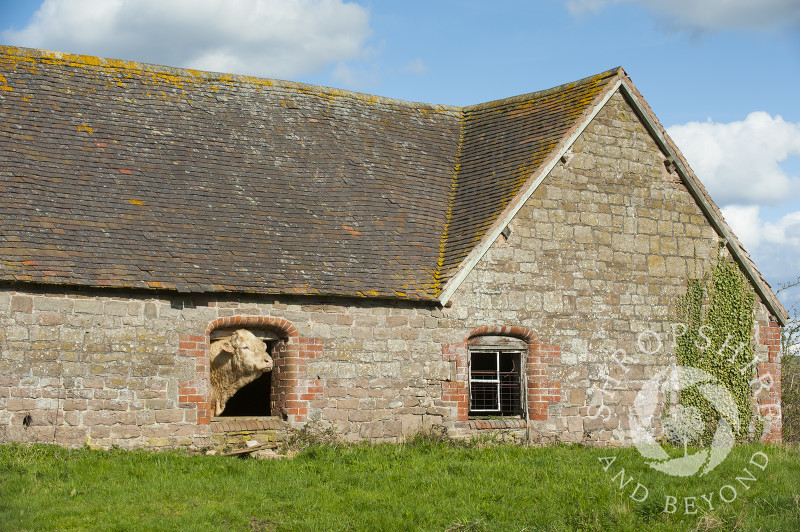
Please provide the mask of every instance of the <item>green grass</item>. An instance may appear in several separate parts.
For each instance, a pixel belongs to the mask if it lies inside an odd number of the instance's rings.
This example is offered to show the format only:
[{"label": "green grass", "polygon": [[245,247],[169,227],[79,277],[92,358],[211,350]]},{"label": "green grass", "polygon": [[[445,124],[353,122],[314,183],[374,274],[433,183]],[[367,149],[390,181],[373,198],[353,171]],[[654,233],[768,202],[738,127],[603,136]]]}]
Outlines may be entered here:
[{"label": "green grass", "polygon": [[[528,448],[506,445],[476,446],[450,444],[430,438],[419,438],[406,445],[310,446],[292,460],[264,461],[217,456],[190,456],[177,452],[70,450],[44,445],[0,445],[0,530],[520,530],[800,530],[800,452],[798,448],[746,445],[736,447],[722,464],[704,477],[672,478],[649,468],[635,449],[607,450],[567,446]],[[748,466],[756,479],[747,490],[735,480],[756,451],[767,453],[770,461],[765,470]],[[738,496],[732,503],[717,505],[719,488],[727,484],[738,486]],[[697,496],[698,514],[683,516],[683,497]],[[629,498],[637,482],[647,487],[650,496],[642,503]],[[678,497],[678,511],[672,515],[663,513],[666,494]],[[622,490],[613,478],[622,469],[635,479]],[[707,511],[699,494],[712,492],[715,510]],[[597,458],[617,456],[607,472]]]}]

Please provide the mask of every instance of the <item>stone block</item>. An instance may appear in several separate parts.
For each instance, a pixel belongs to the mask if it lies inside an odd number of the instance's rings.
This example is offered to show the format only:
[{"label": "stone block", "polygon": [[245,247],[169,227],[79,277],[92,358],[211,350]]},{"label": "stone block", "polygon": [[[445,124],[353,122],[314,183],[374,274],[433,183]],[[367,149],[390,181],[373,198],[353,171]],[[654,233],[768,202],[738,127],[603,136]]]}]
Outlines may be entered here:
[{"label": "stone block", "polygon": [[637,225],[638,233],[648,235],[652,235],[657,234],[658,230],[657,222],[649,218],[639,218],[637,221]]},{"label": "stone block", "polygon": [[33,298],[29,296],[21,295],[15,295],[11,297],[10,308],[11,312],[15,312],[30,313],[33,311]]},{"label": "stone block", "polygon": [[388,421],[384,421],[383,425],[384,433],[384,437],[400,437],[404,435],[401,421],[393,420]]},{"label": "stone block", "polygon": [[98,315],[103,313],[103,304],[102,300],[90,298],[85,299],[79,299],[74,301],[73,310],[75,313],[92,314]]},{"label": "stone block", "polygon": [[452,363],[448,362],[431,362],[424,365],[422,372],[422,376],[428,380],[437,381],[448,381],[453,380],[455,376],[451,373]]},{"label": "stone block", "polygon": [[47,311],[37,312],[37,324],[45,326],[62,325],[65,321],[63,314],[56,312]]},{"label": "stone block", "polygon": [[[583,419],[583,430],[593,430],[602,429],[604,426],[604,420],[603,416],[599,416],[595,418],[589,417]],[[573,429],[573,425],[569,425],[571,431]]]},{"label": "stone block", "polygon": [[126,316],[128,313],[128,306],[127,302],[123,301],[115,301],[105,301],[103,309],[103,313],[108,316]]},{"label": "stone block", "polygon": [[127,401],[103,401],[101,407],[103,411],[110,411],[114,412],[125,411],[129,410],[130,406]]},{"label": "stone block", "polygon": [[638,392],[634,390],[625,390],[620,392],[620,399],[619,404],[623,406],[629,407],[633,406],[637,396]]},{"label": "stone block", "polygon": [[178,409],[166,409],[164,410],[159,410],[155,412],[155,421],[158,423],[179,423],[184,421],[184,410]]},{"label": "stone block", "polygon": [[132,316],[136,317],[137,316],[141,317],[143,314],[143,302],[135,300],[127,302],[127,312],[128,316]]},{"label": "stone block", "polygon": [[87,410],[88,401],[85,399],[65,399],[62,406],[63,410],[68,411],[83,411]]},{"label": "stone block", "polygon": [[543,307],[546,312],[561,312],[563,302],[562,297],[560,293],[555,291],[551,291],[553,292],[548,292],[543,295]]},{"label": "stone block", "polygon": [[665,260],[663,256],[659,255],[649,255],[647,259],[648,273],[652,276],[661,277],[665,276],[667,272]]},{"label": "stone block", "polygon": [[419,328],[409,326],[404,328],[400,332],[400,338],[405,341],[412,341],[418,339],[420,335],[419,332]]},{"label": "stone block", "polygon": [[423,370],[423,365],[419,363],[412,363],[403,365],[401,369],[400,378],[405,381],[418,378],[425,376]]},{"label": "stone block", "polygon": [[372,411],[367,409],[358,409],[356,410],[350,410],[348,416],[348,420],[352,422],[365,422],[374,420],[374,415]]},{"label": "stone block", "polygon": [[8,342],[23,342],[29,340],[29,330],[27,327],[19,326],[15,326],[11,325],[5,329],[5,340]]},{"label": "stone block", "polygon": [[336,408],[323,408],[321,412],[321,418],[325,420],[336,422],[341,422],[348,421],[349,417],[349,411]]},{"label": "stone block", "polygon": [[362,438],[367,439],[376,439],[380,438],[384,436],[384,426],[383,422],[377,421],[360,424],[359,429],[359,434]]},{"label": "stone block", "polygon": [[7,292],[0,292],[0,313],[8,311],[10,309],[11,299],[11,295]]},{"label": "stone block", "polygon": [[143,317],[146,319],[154,319],[158,318],[158,305],[152,301],[148,301],[143,304]]},{"label": "stone block", "polygon": [[116,440],[137,438],[141,436],[141,429],[134,425],[132,426],[123,425],[119,426],[111,426],[110,437]]},{"label": "stone block", "polygon": [[373,339],[374,335],[373,327],[363,326],[357,326],[352,328],[351,333],[353,338],[357,340],[364,340],[368,341]]},{"label": "stone block", "polygon": [[574,405],[579,406],[586,404],[586,394],[585,390],[579,389],[570,390],[569,396],[570,398],[570,404]]},{"label": "stone block", "polygon": [[[88,427],[93,427],[99,425],[107,426],[108,425],[112,425],[119,422],[119,418],[117,414],[118,413],[101,411],[86,411],[83,416],[83,423]],[[99,437],[105,437],[104,435]]]},{"label": "stone block", "polygon": [[352,398],[345,399],[339,399],[335,401],[336,408],[343,410],[350,410],[359,408],[359,403],[358,399]]}]

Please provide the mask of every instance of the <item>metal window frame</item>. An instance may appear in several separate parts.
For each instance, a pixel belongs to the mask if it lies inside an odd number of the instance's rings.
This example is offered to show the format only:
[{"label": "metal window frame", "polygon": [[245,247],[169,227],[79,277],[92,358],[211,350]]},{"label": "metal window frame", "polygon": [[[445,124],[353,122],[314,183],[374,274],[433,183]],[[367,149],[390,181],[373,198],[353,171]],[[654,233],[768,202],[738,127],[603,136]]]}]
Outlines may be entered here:
[{"label": "metal window frame", "polygon": [[[469,354],[468,373],[467,377],[468,383],[468,390],[469,412],[480,415],[483,413],[500,413],[501,416],[510,414],[503,414],[501,400],[500,358],[502,354],[514,356],[518,356],[520,361],[518,386],[520,395],[520,412],[524,416],[526,412],[526,387],[524,386],[525,368],[526,361],[523,350],[488,346],[478,346],[469,348]],[[497,397],[497,408],[493,409],[477,409],[473,408],[473,382],[478,383],[496,383]],[[484,354],[495,353],[495,362],[494,379],[473,379],[473,373],[472,368],[473,362],[472,355],[479,353]]]}]

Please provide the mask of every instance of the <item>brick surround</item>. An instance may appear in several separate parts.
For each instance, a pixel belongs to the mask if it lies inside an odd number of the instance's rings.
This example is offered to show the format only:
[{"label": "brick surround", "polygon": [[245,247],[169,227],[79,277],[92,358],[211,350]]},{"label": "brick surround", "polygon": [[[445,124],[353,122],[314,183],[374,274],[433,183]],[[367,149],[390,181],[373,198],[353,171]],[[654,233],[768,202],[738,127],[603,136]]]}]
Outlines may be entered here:
[{"label": "brick surround", "polygon": [[322,341],[318,338],[300,338],[297,328],[286,319],[258,316],[244,316],[236,315],[217,319],[208,324],[204,335],[183,334],[179,335],[178,356],[194,359],[194,379],[179,381],[179,403],[181,408],[194,409],[197,413],[197,424],[210,424],[211,414],[209,399],[209,358],[210,335],[213,330],[224,327],[259,328],[269,328],[275,330],[281,338],[286,338],[285,345],[275,360],[276,367],[274,371],[277,377],[273,387],[276,396],[273,402],[274,415],[278,413],[291,424],[300,425],[306,422],[309,402],[322,398],[322,385],[318,379],[307,379],[307,361],[322,357]]},{"label": "brick surround", "polygon": [[780,327],[778,323],[770,319],[766,324],[762,324],[758,329],[758,343],[767,347],[767,354],[766,359],[758,363],[758,374],[765,386],[771,384],[767,390],[762,390],[758,398],[758,406],[760,414],[770,420],[769,426],[765,426],[765,431],[762,440],[772,442],[782,442],[781,383],[781,362],[780,358],[781,340]]},{"label": "brick surround", "polygon": [[209,393],[209,376],[208,335],[179,334],[178,357],[189,357],[193,360],[194,368],[194,378],[190,380],[179,380],[178,385],[179,408],[196,409],[197,424],[209,424],[211,415],[211,411],[208,399]]},{"label": "brick surround", "polygon": [[[542,345],[533,331],[524,327],[516,326],[483,326],[472,330],[466,339],[460,343],[443,345],[443,359],[456,365],[456,380],[442,383],[442,395],[443,401],[451,403],[457,408],[459,422],[469,421],[468,370],[469,340],[481,336],[508,336],[524,340],[528,346],[526,365],[527,384],[526,399],[530,421],[546,421],[548,417],[548,406],[561,402],[561,383],[548,379],[548,368],[557,366],[560,361],[560,348],[556,346]],[[493,423],[470,423],[464,426],[471,428],[497,428],[500,424],[504,428],[518,428],[516,423],[492,422]]]}]

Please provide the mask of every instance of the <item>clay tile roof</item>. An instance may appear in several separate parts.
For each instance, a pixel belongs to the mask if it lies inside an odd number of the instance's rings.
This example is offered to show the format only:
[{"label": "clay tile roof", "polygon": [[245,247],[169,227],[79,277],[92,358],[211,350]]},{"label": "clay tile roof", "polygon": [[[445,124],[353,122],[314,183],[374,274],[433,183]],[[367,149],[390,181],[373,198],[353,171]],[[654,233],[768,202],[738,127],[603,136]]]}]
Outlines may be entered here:
[{"label": "clay tile roof", "polygon": [[405,102],[309,85],[8,47],[0,47],[0,281],[204,292],[307,294],[435,300],[450,276],[524,184],[618,71],[613,71],[547,91],[465,108]]},{"label": "clay tile roof", "polygon": [[444,277],[458,267],[532,175],[552,156],[557,146],[579,122],[597,98],[623,70],[618,68],[595,76],[547,90],[469,107],[463,109],[463,129],[460,156],[442,261],[442,273]]}]

